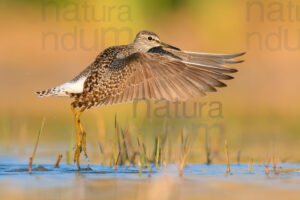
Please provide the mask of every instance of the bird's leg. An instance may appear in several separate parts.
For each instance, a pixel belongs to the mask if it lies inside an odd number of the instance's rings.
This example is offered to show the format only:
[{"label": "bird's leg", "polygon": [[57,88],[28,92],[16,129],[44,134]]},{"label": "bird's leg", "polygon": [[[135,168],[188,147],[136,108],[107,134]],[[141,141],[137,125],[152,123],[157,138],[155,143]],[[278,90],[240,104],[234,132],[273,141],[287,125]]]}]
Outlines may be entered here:
[{"label": "bird's leg", "polygon": [[83,128],[82,124],[81,124],[79,120],[79,127],[81,131],[82,135],[81,141],[82,145],[82,148],[86,159],[88,163],[87,169],[88,167],[89,169],[90,164],[86,149],[86,133]]},{"label": "bird's leg", "polygon": [[74,158],[74,163],[76,162],[78,169],[80,169],[80,165],[79,160],[80,154],[82,150],[81,136],[80,132],[79,123],[79,118],[83,111],[81,111],[77,112],[75,108],[71,107],[72,111],[74,115],[75,120],[76,132],[77,139],[77,143],[75,147]]}]

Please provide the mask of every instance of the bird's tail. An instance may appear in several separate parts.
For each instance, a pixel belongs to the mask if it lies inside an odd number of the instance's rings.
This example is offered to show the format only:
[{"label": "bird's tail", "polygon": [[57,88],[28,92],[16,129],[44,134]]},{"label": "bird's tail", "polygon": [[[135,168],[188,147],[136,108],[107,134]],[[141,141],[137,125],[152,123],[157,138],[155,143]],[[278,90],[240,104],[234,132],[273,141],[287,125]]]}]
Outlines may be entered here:
[{"label": "bird's tail", "polygon": [[61,92],[60,89],[59,90],[56,86],[55,88],[51,88],[46,90],[38,91],[37,91],[34,93],[40,96],[38,97],[44,98],[42,97],[55,96],[59,96]]}]

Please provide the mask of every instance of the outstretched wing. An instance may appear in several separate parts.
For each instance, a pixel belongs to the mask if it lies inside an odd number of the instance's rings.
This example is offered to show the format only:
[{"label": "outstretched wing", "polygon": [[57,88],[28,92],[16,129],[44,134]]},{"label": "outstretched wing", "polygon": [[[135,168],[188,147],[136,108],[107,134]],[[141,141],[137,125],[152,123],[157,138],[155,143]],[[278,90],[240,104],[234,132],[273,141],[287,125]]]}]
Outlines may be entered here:
[{"label": "outstretched wing", "polygon": [[185,101],[186,99],[204,96],[208,92],[215,92],[217,87],[225,87],[226,85],[220,80],[226,80],[234,78],[227,73],[233,73],[238,70],[221,65],[225,63],[234,63],[239,62],[231,59],[243,54],[228,55],[212,54],[200,54],[189,52],[181,52],[181,51],[165,53],[158,49],[154,50],[150,53],[135,53],[125,58],[113,61],[107,71],[106,77],[114,87],[113,87],[111,95],[102,101],[101,105],[113,104],[145,99],[176,101]]}]

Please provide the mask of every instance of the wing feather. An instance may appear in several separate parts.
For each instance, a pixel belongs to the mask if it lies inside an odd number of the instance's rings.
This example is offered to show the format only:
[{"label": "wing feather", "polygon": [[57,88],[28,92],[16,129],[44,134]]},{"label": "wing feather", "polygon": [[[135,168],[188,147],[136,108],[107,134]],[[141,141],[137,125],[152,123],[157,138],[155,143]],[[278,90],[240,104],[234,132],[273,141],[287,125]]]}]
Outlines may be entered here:
[{"label": "wing feather", "polygon": [[[228,80],[234,78],[227,73],[233,73],[237,71],[236,69],[229,68],[223,65],[225,63],[237,63],[238,61],[232,59],[243,54],[210,54],[187,52],[171,52],[175,55],[183,59],[181,60],[168,56],[157,53],[134,53],[127,57],[112,63],[113,68],[108,74],[110,80],[117,80],[116,86],[117,84],[118,86],[112,95],[104,100],[102,104],[112,104],[138,100],[146,99],[177,101],[175,100],[184,101],[190,98],[205,96],[207,92],[212,92],[216,91],[216,87],[222,87],[227,86],[220,80]],[[121,77],[120,74],[127,74]],[[118,79],[114,77],[118,75]]]}]

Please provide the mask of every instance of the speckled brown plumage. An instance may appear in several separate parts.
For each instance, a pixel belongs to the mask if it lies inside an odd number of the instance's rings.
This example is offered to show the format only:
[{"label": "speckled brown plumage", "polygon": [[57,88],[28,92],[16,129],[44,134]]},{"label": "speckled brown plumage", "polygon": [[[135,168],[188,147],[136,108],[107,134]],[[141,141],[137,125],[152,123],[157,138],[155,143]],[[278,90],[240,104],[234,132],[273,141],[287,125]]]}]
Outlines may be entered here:
[{"label": "speckled brown plumage", "polygon": [[100,53],[92,64],[88,68],[89,74],[84,84],[83,91],[82,93],[70,93],[70,97],[74,98],[75,101],[72,104],[73,107],[85,107],[89,108],[98,104],[104,98],[109,95],[116,86],[112,85],[109,80],[105,80],[105,76],[106,72],[110,65],[116,58],[118,54],[126,49],[126,46],[114,46],[116,47],[111,47],[107,49]]},{"label": "speckled brown plumage", "polygon": [[236,72],[237,70],[224,66],[224,64],[232,64],[242,62],[232,59],[244,54],[214,54],[198,53],[183,51],[176,47],[163,43],[155,33],[148,31],[141,31],[132,44],[126,45],[109,47],[102,52],[96,57],[95,61],[69,83],[76,83],[84,77],[83,87],[81,92],[72,92],[67,86],[62,86],[43,91],[37,93],[41,96],[46,96],[55,95],[62,96],[66,95],[74,99],[71,105],[75,108],[85,108],[87,109],[98,106],[125,102],[146,99],[175,101],[177,100],[182,101],[196,97],[203,96],[208,92],[215,92],[217,87],[222,87],[226,86],[221,80],[233,79],[227,74]]}]

